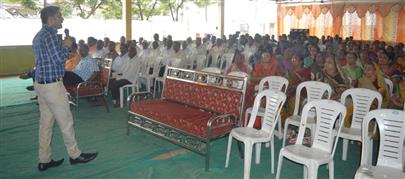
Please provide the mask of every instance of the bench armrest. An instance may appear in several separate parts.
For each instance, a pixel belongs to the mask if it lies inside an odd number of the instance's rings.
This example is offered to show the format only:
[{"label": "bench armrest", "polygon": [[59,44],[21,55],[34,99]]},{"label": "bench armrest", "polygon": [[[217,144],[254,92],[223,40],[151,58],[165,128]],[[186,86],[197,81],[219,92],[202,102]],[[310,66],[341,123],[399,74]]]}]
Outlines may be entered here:
[{"label": "bench armrest", "polygon": [[77,89],[80,89],[81,87],[88,86],[98,86],[102,87],[102,84],[100,82],[96,81],[84,81],[86,82],[82,82],[77,85]]},{"label": "bench armrest", "polygon": [[138,101],[147,99],[151,99],[153,98],[153,94],[151,92],[145,91],[141,91],[143,92],[135,92],[131,94],[127,97],[127,101],[129,105],[129,107],[130,107],[132,103]]},{"label": "bench armrest", "polygon": [[[238,125],[238,119],[236,115],[232,114],[223,114],[221,115],[215,116],[210,119],[207,123],[207,136],[211,136],[211,131],[214,129],[226,127],[231,126],[233,127]],[[211,126],[214,124],[219,124],[214,126],[216,127]]]}]

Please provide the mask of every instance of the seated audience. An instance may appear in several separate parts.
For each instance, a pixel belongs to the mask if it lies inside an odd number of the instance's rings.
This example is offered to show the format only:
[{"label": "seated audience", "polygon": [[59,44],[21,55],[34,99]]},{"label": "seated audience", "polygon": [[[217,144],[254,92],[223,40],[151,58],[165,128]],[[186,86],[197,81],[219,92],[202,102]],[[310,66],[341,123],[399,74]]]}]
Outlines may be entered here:
[{"label": "seated audience", "polygon": [[237,71],[244,72],[248,74],[250,74],[251,71],[247,65],[246,66],[245,60],[245,56],[240,51],[236,50],[235,51],[233,58],[233,62],[228,68],[226,71],[227,74],[231,72]]},{"label": "seated audience", "polygon": [[79,54],[80,52],[81,59],[79,63],[72,72],[66,70],[63,80],[64,85],[67,86],[77,84],[86,81],[90,81],[94,80],[97,76],[99,71],[99,68],[95,59],[91,58],[89,55],[89,49],[87,45],[82,45],[79,49]]},{"label": "seated audience", "polygon": [[114,107],[119,107],[119,88],[128,84],[136,84],[138,78],[139,70],[140,62],[139,64],[139,59],[137,55],[136,46],[132,45],[131,44],[128,48],[128,55],[124,56],[124,62],[121,73],[114,79],[110,80],[110,88],[113,100]]}]

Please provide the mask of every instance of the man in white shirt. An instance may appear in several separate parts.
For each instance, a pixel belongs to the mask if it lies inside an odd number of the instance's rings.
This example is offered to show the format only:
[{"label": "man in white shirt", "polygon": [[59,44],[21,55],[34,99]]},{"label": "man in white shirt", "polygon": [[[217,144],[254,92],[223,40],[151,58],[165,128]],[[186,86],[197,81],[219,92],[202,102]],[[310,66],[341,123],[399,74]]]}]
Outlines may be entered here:
[{"label": "man in white shirt", "polygon": [[104,48],[104,42],[102,40],[98,40],[96,44],[96,50],[92,57],[93,58],[105,58],[105,57],[107,53],[104,49],[103,46]]},{"label": "man in white shirt", "polygon": [[122,74],[123,68],[125,66],[126,62],[128,59],[127,55],[128,56],[127,52],[128,50],[128,46],[125,44],[120,44],[120,55],[116,57],[112,64],[112,79],[114,79],[116,78],[118,74]]},{"label": "man in white shirt", "polygon": [[124,57],[127,57],[125,65],[123,66],[122,73],[117,76],[115,80],[111,80],[110,83],[110,88],[113,100],[114,106],[115,107],[119,107],[119,88],[125,85],[130,84],[136,84],[137,79],[139,74],[139,58],[137,55],[136,46],[132,45],[130,45],[128,49],[128,55]]}]

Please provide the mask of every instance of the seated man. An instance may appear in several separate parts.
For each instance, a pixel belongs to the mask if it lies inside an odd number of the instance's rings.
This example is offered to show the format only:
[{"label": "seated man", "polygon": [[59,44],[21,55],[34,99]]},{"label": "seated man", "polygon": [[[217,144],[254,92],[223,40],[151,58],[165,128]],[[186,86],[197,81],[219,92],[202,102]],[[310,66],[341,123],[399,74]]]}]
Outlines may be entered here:
[{"label": "seated man", "polygon": [[139,73],[140,66],[140,62],[139,58],[137,54],[136,46],[132,45],[130,45],[128,49],[128,55],[125,55],[123,61],[124,62],[123,66],[122,73],[118,74],[118,76],[114,79],[110,81],[110,88],[113,100],[114,106],[114,107],[118,107],[119,105],[119,88],[128,84],[135,84],[137,80]]},{"label": "seated man", "polygon": [[98,74],[99,70],[96,60],[92,59],[89,55],[89,49],[87,45],[81,45],[79,49],[79,53],[81,57],[81,59],[79,63],[72,72],[66,71],[63,80],[64,85],[67,86],[77,84],[86,81],[93,81]]}]

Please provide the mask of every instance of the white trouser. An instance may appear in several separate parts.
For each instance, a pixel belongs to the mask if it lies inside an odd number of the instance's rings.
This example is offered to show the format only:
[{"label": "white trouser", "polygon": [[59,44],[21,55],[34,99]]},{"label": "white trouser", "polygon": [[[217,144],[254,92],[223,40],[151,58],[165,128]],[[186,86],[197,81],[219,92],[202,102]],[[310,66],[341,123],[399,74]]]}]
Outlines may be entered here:
[{"label": "white trouser", "polygon": [[52,152],[51,147],[51,143],[54,123],[55,119],[61,131],[69,156],[74,159],[80,156],[81,152],[78,147],[75,137],[75,133],[73,125],[73,119],[66,91],[62,81],[46,84],[39,84],[35,82],[34,85],[35,90],[38,96],[39,107],[40,111],[39,134],[39,163],[46,163],[50,162]]}]

